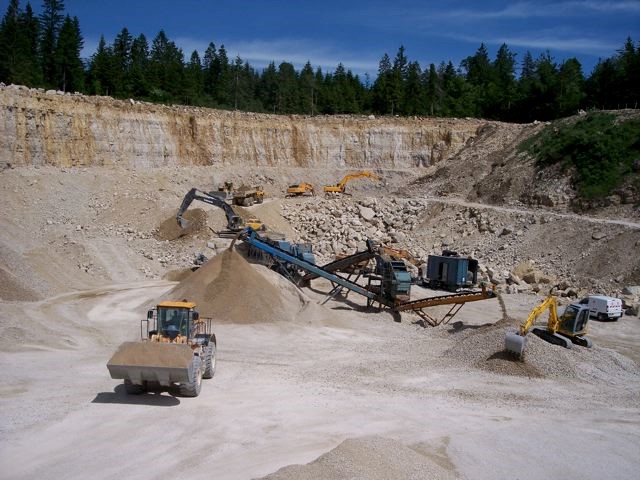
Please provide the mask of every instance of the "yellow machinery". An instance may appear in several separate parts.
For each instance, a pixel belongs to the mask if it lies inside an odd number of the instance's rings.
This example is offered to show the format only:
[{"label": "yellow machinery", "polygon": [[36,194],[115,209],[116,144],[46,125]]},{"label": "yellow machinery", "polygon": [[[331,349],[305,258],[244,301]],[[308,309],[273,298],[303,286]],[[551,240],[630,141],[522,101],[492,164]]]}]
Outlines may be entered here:
[{"label": "yellow machinery", "polygon": [[263,204],[264,196],[264,191],[262,186],[242,186],[232,192],[232,203],[235,205],[239,205],[243,206],[248,207],[256,203]]},{"label": "yellow machinery", "polygon": [[286,195],[287,197],[294,196],[310,195],[314,195],[314,186],[308,183],[302,182],[302,183],[291,185],[287,188]]},{"label": "yellow machinery", "polygon": [[113,379],[123,379],[126,392],[130,394],[140,394],[155,385],[167,387],[178,383],[181,395],[192,397],[199,396],[202,379],[213,378],[216,366],[216,338],[211,329],[211,319],[200,318],[194,302],[182,301],[164,301],[158,304],[156,308],[148,311],[147,318],[141,321],[141,342],[124,342],[114,354],[106,365]]},{"label": "yellow machinery", "polygon": [[186,228],[189,223],[183,216],[186,211],[194,200],[196,200],[221,208],[224,212],[227,219],[227,231],[217,232],[221,237],[234,236],[240,231],[247,227],[250,227],[255,230],[260,231],[266,230],[266,226],[257,218],[248,218],[244,219],[235,213],[231,206],[227,204],[224,200],[215,195],[215,192],[208,193],[200,191],[193,187],[185,196],[177,213],[176,218],[181,228]]},{"label": "yellow machinery", "polygon": [[373,172],[367,171],[361,171],[353,173],[347,175],[338,183],[336,185],[324,186],[324,193],[331,193],[344,194],[346,185],[350,180],[361,178],[370,178],[371,180],[380,181],[381,177]]},{"label": "yellow machinery", "polygon": [[379,248],[380,253],[386,254],[395,259],[405,260],[417,267],[419,267],[420,263],[409,251],[402,249],[398,249],[390,247],[383,245],[382,244]]},{"label": "yellow machinery", "polygon": [[[505,338],[505,349],[518,357],[522,357],[526,343],[526,336],[530,332],[550,343],[571,349],[573,343],[590,348],[593,342],[586,336],[589,311],[587,305],[575,304],[568,305],[562,315],[557,315],[557,299],[550,293],[546,299],[532,310],[525,323],[521,325],[518,333],[508,332]],[[547,327],[534,327],[537,318],[548,309],[549,312]]]}]

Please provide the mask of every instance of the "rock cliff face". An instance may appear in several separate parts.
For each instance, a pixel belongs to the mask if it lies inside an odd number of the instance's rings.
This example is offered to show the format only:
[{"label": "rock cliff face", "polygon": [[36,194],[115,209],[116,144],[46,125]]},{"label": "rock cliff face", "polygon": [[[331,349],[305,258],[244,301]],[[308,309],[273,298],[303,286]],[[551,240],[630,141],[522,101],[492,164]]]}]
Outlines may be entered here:
[{"label": "rock cliff face", "polygon": [[233,112],[191,107],[172,107],[129,101],[120,101],[105,97],[90,97],[13,86],[0,86],[0,165],[104,166],[111,165],[140,168],[176,165],[203,165],[257,167],[302,167],[336,169],[363,168],[410,169],[432,165],[457,153],[485,122],[480,120],[466,120],[411,118],[379,118],[360,116],[286,116]]}]

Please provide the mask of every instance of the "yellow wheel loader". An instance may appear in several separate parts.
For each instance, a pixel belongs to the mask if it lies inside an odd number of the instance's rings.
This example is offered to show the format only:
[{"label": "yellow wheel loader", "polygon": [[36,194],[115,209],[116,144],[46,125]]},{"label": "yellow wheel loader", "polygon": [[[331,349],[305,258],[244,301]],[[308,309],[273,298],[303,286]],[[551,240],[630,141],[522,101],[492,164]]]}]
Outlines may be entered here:
[{"label": "yellow wheel loader", "polygon": [[200,318],[194,302],[182,301],[164,301],[158,304],[156,308],[148,311],[147,318],[141,321],[141,342],[123,342],[106,365],[113,379],[123,379],[126,392],[130,394],[139,394],[156,385],[168,387],[178,383],[181,396],[196,397],[200,394],[202,379],[212,378],[216,368],[216,336],[211,331],[211,319]]},{"label": "yellow wheel loader", "polygon": [[[586,336],[589,317],[589,310],[587,306],[575,303],[567,306],[559,317],[556,298],[550,293],[546,299],[532,310],[525,323],[521,325],[518,332],[510,332],[505,335],[505,349],[519,358],[523,356],[526,344],[527,335],[530,332],[550,343],[568,348],[575,344],[589,348],[593,345],[591,340]],[[546,327],[535,326],[536,319],[546,310],[550,311]]]}]

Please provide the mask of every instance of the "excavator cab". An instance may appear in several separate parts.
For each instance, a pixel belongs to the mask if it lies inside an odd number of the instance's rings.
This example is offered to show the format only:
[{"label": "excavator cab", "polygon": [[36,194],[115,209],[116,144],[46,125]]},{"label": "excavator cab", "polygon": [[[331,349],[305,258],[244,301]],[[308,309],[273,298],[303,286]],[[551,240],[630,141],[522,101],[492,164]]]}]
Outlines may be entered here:
[{"label": "excavator cab", "polygon": [[573,335],[582,335],[586,334],[587,328],[587,324],[589,317],[589,309],[583,305],[577,304],[569,304],[559,319],[559,326],[558,331],[562,333]]}]

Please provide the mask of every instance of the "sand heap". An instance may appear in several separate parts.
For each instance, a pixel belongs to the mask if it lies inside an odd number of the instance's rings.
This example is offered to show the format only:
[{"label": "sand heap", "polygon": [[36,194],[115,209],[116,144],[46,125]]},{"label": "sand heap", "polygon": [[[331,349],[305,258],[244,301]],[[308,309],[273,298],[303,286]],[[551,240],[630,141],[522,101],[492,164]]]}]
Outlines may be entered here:
[{"label": "sand heap", "polygon": [[173,300],[187,299],[196,303],[202,316],[212,317],[216,323],[249,323],[272,322],[291,319],[297,312],[285,308],[280,289],[273,285],[238,253],[232,250],[226,250],[221,254],[217,255],[171,290],[165,297]]},{"label": "sand heap", "polygon": [[19,279],[7,268],[0,264],[0,299],[7,301],[32,301],[39,300],[40,296],[28,287],[22,285]]},{"label": "sand heap", "polygon": [[440,479],[445,480],[458,478],[455,473],[441,466],[432,459],[396,441],[376,436],[353,439],[348,439],[332,450],[306,465],[291,465],[283,468],[263,478],[263,480],[327,480],[350,479],[354,480],[421,479]]},{"label": "sand heap", "polygon": [[183,236],[193,235],[197,233],[207,226],[207,213],[201,209],[195,208],[184,213],[183,218],[189,222],[185,229],[181,228],[176,219],[177,212],[161,223],[155,235],[158,240],[174,240]]}]

